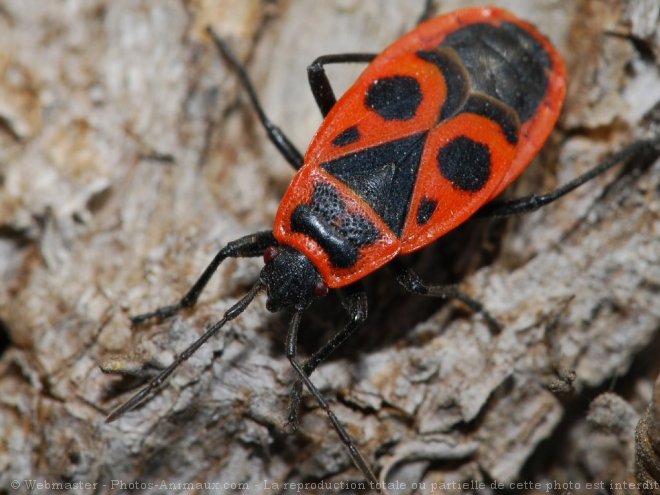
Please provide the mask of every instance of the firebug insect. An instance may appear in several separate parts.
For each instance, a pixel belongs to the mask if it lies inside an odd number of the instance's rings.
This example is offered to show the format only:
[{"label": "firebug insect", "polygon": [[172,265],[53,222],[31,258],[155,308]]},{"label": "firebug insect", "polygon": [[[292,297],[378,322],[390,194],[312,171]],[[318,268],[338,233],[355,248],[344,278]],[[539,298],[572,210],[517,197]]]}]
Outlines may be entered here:
[{"label": "firebug insect", "polygon": [[[417,274],[399,264],[396,257],[421,249],[473,216],[503,216],[532,211],[559,198],[613,166],[644,151],[657,150],[658,143],[640,140],[553,192],[505,201],[492,201],[519,176],[542,147],[558,119],[566,91],[566,71],[560,54],[532,25],[499,8],[469,8],[424,21],[379,54],[355,53],[319,56],[308,68],[308,78],[315,99],[325,119],[304,156],[265,114],[245,70],[222,39],[208,29],[216,47],[236,71],[271,142],[297,171],[280,205],[272,231],[258,232],[233,241],[222,248],[180,302],[131,318],[134,324],[165,318],[194,305],[212,275],[226,257],[264,257],[265,265],[256,284],[224,316],[141,390],[107,417],[109,422],[137,406],[181,364],[228,322],[241,314],[260,291],[267,291],[267,308],[272,312],[285,308],[294,310],[286,340],[286,354],[299,379],[293,386],[289,420],[294,426],[303,383],[325,412],[355,464],[370,482],[377,483],[377,477],[310,378],[317,366],[342,344],[367,317],[367,299],[360,280],[387,263],[395,272],[397,281],[409,292],[436,297],[457,298],[483,314],[492,325],[497,324],[478,302],[453,287],[427,285]],[[317,299],[331,290],[338,290],[350,322],[302,364],[295,353],[302,313]],[[352,87],[337,101],[326,74],[325,64],[369,63]]]}]

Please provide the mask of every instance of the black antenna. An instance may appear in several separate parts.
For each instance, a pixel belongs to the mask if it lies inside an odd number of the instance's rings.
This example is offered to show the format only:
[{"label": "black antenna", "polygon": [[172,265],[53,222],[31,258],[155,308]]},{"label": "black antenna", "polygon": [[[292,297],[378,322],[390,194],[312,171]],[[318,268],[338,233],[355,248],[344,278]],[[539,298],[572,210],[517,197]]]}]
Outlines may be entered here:
[{"label": "black antenna", "polygon": [[294,313],[289,325],[286,340],[286,355],[299,378],[305,385],[309,391],[314,397],[319,405],[326,413],[340,440],[347,449],[354,464],[358,468],[371,484],[371,487],[381,492],[378,480],[352,439],[318,389],[309,378],[308,374],[304,369],[304,365],[301,365],[296,358],[297,339],[300,323],[304,309],[300,309]]},{"label": "black antenna", "polygon": [[226,311],[222,319],[217,322],[178,356],[169,366],[162,371],[138,392],[127,401],[116,408],[107,416],[106,422],[110,423],[128,411],[132,410],[138,405],[154,390],[160,387],[165,380],[173,373],[176,368],[189,358],[209,339],[213,336],[229,321],[240,315],[248,306],[263,287],[264,285],[259,279],[246,295]]}]

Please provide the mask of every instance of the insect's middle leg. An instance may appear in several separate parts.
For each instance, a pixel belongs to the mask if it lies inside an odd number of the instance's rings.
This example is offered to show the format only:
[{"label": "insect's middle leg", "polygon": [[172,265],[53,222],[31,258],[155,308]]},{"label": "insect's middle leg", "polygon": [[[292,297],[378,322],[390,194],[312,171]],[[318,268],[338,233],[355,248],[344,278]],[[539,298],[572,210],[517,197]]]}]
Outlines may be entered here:
[{"label": "insect's middle leg", "polygon": [[390,264],[394,271],[397,282],[408,292],[415,294],[444,299],[458,299],[475,311],[479,313],[483,316],[491,330],[495,332],[501,331],[501,326],[493,316],[486,310],[482,304],[465,293],[461,291],[454,285],[431,285],[426,283],[411,269],[404,266],[396,260]]},{"label": "insect's middle leg", "polygon": [[[368,311],[368,305],[366,293],[360,283],[340,291],[340,295],[343,306],[349,316],[349,323],[330,340],[319,349],[308,359],[303,363],[302,368],[306,375],[310,376],[320,363],[326,360],[331,353],[342,344],[363,324],[367,317]],[[298,425],[298,413],[301,397],[303,384],[302,380],[297,380],[294,384],[291,390],[289,411],[287,423],[292,430],[296,430]]]},{"label": "insect's middle leg", "polygon": [[303,157],[301,153],[279,127],[274,124],[266,115],[252,83],[244,67],[222,39],[209,27],[207,30],[214,42],[218,50],[222,55],[230,64],[237,74],[241,83],[244,87],[261,123],[265,130],[270,140],[275,146],[283,157],[297,170],[301,168],[303,164]]}]

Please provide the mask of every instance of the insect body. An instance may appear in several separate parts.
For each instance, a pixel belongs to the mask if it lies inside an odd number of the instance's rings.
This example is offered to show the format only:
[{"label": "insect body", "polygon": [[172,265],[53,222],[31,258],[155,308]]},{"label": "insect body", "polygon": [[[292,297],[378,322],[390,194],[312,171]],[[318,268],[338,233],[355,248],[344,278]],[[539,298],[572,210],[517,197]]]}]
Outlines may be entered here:
[{"label": "insect body", "polygon": [[424,247],[463,222],[510,184],[534,157],[554,127],[566,92],[564,63],[551,45],[530,25],[499,9],[469,9],[433,19],[401,38],[375,58],[345,95],[333,106],[306,153],[303,167],[298,173],[282,201],[273,230],[278,243],[295,248],[312,261],[330,288],[349,285],[398,256]]},{"label": "insect body", "polygon": [[[223,247],[186,295],[178,303],[131,318],[135,325],[152,318],[163,319],[194,305],[211,276],[226,257],[264,257],[265,265],[255,286],[214,325],[138,393],[108,416],[109,422],[139,404],[181,364],[228,321],[240,315],[259,292],[266,289],[268,310],[294,309],[286,340],[286,354],[299,378],[292,390],[289,420],[294,426],[303,383],[324,409],[356,465],[371,482],[377,482],[371,469],[309,376],[367,318],[367,300],[359,279],[386,264],[392,265],[398,282],[410,292],[438,297],[455,297],[488,316],[479,303],[452,287],[426,285],[416,273],[397,264],[396,257],[424,247],[474,215],[499,216],[533,210],[560,197],[619,162],[659,144],[648,142],[636,143],[552,193],[497,203],[491,201],[524,170],[546,140],[558,117],[565,93],[565,70],[560,55],[534,27],[501,9],[472,7],[426,21],[378,54],[360,53],[321,56],[307,68],[311,87],[324,119],[304,158],[279,128],[266,117],[247,74],[223,41],[209,30],[219,50],[235,68],[271,141],[297,172],[277,212],[273,231],[259,232],[233,241]],[[337,288],[350,322],[302,364],[296,356],[296,344],[302,313],[316,299]],[[323,67],[327,63],[370,63],[352,87],[337,102]]]}]

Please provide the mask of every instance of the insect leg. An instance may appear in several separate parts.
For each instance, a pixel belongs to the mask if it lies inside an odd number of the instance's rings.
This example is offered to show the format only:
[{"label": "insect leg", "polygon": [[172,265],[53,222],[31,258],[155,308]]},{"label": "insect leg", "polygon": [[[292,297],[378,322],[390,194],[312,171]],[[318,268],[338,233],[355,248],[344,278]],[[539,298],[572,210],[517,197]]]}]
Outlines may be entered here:
[{"label": "insect leg", "polygon": [[340,422],[320,392],[312,382],[303,368],[296,358],[297,339],[298,331],[302,314],[302,309],[293,315],[288,331],[286,341],[286,354],[292,366],[304,384],[317,401],[320,407],[325,411],[329,418],[342,443],[346,446],[355,465],[374,486],[378,486],[378,481],[369,466],[352,439]]},{"label": "insect leg", "polygon": [[[338,54],[324,55],[317,58],[307,68],[309,84],[317,104],[323,116],[327,115],[336,102],[336,97],[330,83],[323,65],[335,63],[370,63],[376,56],[376,54],[370,53],[347,53],[345,54]],[[422,13],[415,24],[420,24],[433,16],[435,8],[433,0],[425,0]]]},{"label": "insect leg", "polygon": [[301,168],[303,164],[303,156],[291,141],[286,136],[281,129],[274,124],[266,115],[264,111],[251,81],[244,67],[230,49],[226,42],[219,37],[209,26],[207,29],[221,55],[225,58],[236,72],[241,83],[244,87],[257,114],[259,119],[269,138],[284,158],[297,170]]},{"label": "insect leg", "polygon": [[503,201],[492,201],[475,213],[477,217],[503,217],[523,213],[532,212],[562,197],[592,179],[608,170],[619,163],[628,161],[634,158],[646,157],[646,159],[656,159],[660,154],[660,141],[645,140],[634,142],[608,158],[587,172],[553,191],[542,195],[535,195]]},{"label": "insect leg", "polygon": [[[307,376],[311,375],[321,362],[322,362],[338,347],[343,344],[366,319],[368,312],[368,305],[366,293],[360,284],[355,284],[339,291],[342,303],[349,316],[349,321],[347,325],[303,363],[302,368]],[[297,380],[292,388],[290,396],[290,405],[287,423],[293,430],[297,429],[298,421],[298,411],[302,392],[303,380]]]},{"label": "insect leg", "polygon": [[434,15],[435,11],[434,0],[425,0],[424,7],[422,12],[418,19],[416,24],[418,25],[425,21],[429,19]]},{"label": "insect leg", "polygon": [[314,97],[319,108],[324,118],[336,103],[336,99],[335,95],[325,71],[324,65],[336,63],[370,63],[376,56],[376,54],[368,53],[347,53],[343,54],[336,54],[324,55],[317,58],[308,66],[307,70],[309,83]]},{"label": "insect leg", "polygon": [[495,332],[501,331],[501,326],[493,316],[485,309],[483,305],[468,295],[461,291],[454,285],[428,285],[411,269],[406,267],[395,261],[392,264],[397,282],[407,291],[411,293],[444,299],[458,299],[467,305],[476,312],[481,313],[489,326]]},{"label": "insect leg", "polygon": [[133,325],[138,325],[150,319],[155,318],[161,320],[172,316],[182,309],[194,306],[201,293],[216,270],[222,261],[229,257],[254,257],[262,255],[266,247],[277,245],[277,243],[271,231],[263,231],[251,234],[230,242],[218,252],[202,274],[187,293],[176,304],[162,307],[150,312],[131,317],[131,321]]}]

